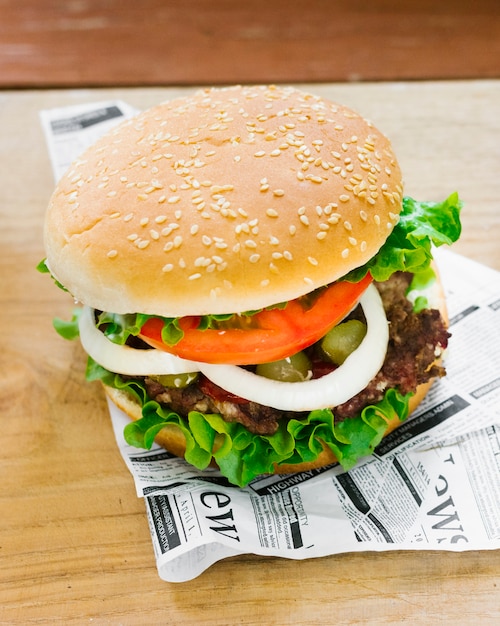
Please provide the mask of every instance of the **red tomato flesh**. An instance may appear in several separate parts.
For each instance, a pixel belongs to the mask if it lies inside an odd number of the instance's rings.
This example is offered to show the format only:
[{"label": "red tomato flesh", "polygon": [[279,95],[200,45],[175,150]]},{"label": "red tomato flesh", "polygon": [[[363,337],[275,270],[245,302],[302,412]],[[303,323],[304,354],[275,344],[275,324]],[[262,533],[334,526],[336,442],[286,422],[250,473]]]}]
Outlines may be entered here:
[{"label": "red tomato flesh", "polygon": [[[209,363],[243,365],[257,364],[278,360],[294,354],[316,342],[351,311],[372,280],[369,274],[357,284],[345,281],[333,283],[321,291],[310,307],[306,307],[301,298],[289,301],[283,309],[262,310],[250,317],[244,317],[244,329],[241,323],[237,326],[231,327],[231,321],[224,323],[223,328],[198,330],[199,316],[182,317],[179,324],[185,334],[175,346],[162,342],[161,334],[164,323],[161,318],[150,318],[142,327],[139,336],[146,342],[154,347],[176,355],[185,359]],[[236,316],[241,321],[242,317]]]}]

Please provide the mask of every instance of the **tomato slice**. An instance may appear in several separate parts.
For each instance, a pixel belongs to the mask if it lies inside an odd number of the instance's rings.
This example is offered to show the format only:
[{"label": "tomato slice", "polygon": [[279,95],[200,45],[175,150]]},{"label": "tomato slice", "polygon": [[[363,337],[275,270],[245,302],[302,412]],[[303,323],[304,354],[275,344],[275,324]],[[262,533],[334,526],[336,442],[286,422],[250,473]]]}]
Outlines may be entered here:
[{"label": "tomato slice", "polygon": [[373,279],[369,274],[357,284],[344,281],[334,283],[324,289],[310,306],[305,306],[302,298],[290,301],[281,309],[263,310],[249,317],[236,317],[242,324],[231,326],[231,322],[225,322],[221,328],[201,330],[197,328],[200,317],[190,316],[181,318],[179,324],[184,332],[183,338],[176,345],[168,345],[162,341],[161,334],[164,323],[160,318],[150,318],[142,327],[139,336],[150,345],[189,360],[219,364],[248,365],[273,361],[285,358],[315,343],[350,312]]}]

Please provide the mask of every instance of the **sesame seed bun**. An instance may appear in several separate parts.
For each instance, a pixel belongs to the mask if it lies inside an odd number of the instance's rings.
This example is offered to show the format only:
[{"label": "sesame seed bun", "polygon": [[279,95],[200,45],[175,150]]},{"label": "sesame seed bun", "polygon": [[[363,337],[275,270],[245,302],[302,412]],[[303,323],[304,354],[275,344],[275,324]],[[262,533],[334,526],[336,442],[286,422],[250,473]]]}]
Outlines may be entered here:
[{"label": "sesame seed bun", "polygon": [[292,88],[256,86],[206,90],[156,106],[125,122],[97,142],[71,166],[58,185],[50,201],[45,228],[47,263],[52,273],[76,299],[94,308],[117,313],[139,312],[167,316],[230,313],[261,308],[299,296],[334,281],[371,258],[385,242],[401,211],[402,186],[400,170],[388,139],[365,119],[347,108]]}]

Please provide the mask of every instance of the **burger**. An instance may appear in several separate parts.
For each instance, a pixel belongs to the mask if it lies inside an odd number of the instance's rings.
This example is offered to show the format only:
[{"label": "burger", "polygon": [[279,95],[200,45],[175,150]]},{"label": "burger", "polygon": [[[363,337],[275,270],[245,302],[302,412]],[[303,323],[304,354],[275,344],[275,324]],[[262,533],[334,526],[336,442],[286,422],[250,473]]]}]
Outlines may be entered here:
[{"label": "burger", "polygon": [[349,108],[295,88],[259,85],[208,89],[152,107],[108,132],[74,162],[55,188],[47,211],[44,231],[46,255],[40,266],[81,305],[71,322],[54,322],[63,336],[79,336],[88,357],[87,379],[101,381],[110,399],[131,418],[123,433],[128,444],[149,449],[154,441],[200,470],[215,466],[232,484],[243,486],[261,474],[298,472],[339,462],[347,470],[374,450],[384,436],[409,416],[427,392],[433,380],[445,374],[441,359],[449,339],[443,293],[432,255],[434,246],[453,243],[460,235],[460,202],[455,192],[442,202],[418,202],[404,195],[401,172],[389,140],[367,120]]}]

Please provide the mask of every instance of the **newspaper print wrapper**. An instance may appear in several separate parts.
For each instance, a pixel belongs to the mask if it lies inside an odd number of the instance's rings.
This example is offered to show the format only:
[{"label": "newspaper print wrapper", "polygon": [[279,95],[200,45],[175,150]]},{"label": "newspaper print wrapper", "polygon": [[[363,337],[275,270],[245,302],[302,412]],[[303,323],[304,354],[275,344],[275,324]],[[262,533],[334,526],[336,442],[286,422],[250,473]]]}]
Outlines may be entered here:
[{"label": "newspaper print wrapper", "polygon": [[[290,475],[260,477],[243,489],[232,486],[215,470],[199,471],[155,445],[149,452],[131,447],[123,440],[123,429],[129,419],[110,402],[109,409],[119,450],[135,481],[137,495],[144,499],[159,576],[165,581],[178,582],[194,579],[218,560],[247,553],[294,559],[303,559],[356,551],[413,550],[483,550],[500,548],[500,273],[447,250],[437,249],[435,256],[447,297],[452,339],[445,360],[447,376],[434,384],[425,400],[408,420],[381,442],[374,454],[346,473],[339,465]],[[136,112],[124,102],[116,101],[41,111],[41,117],[56,181],[75,156],[113,125]]]}]

